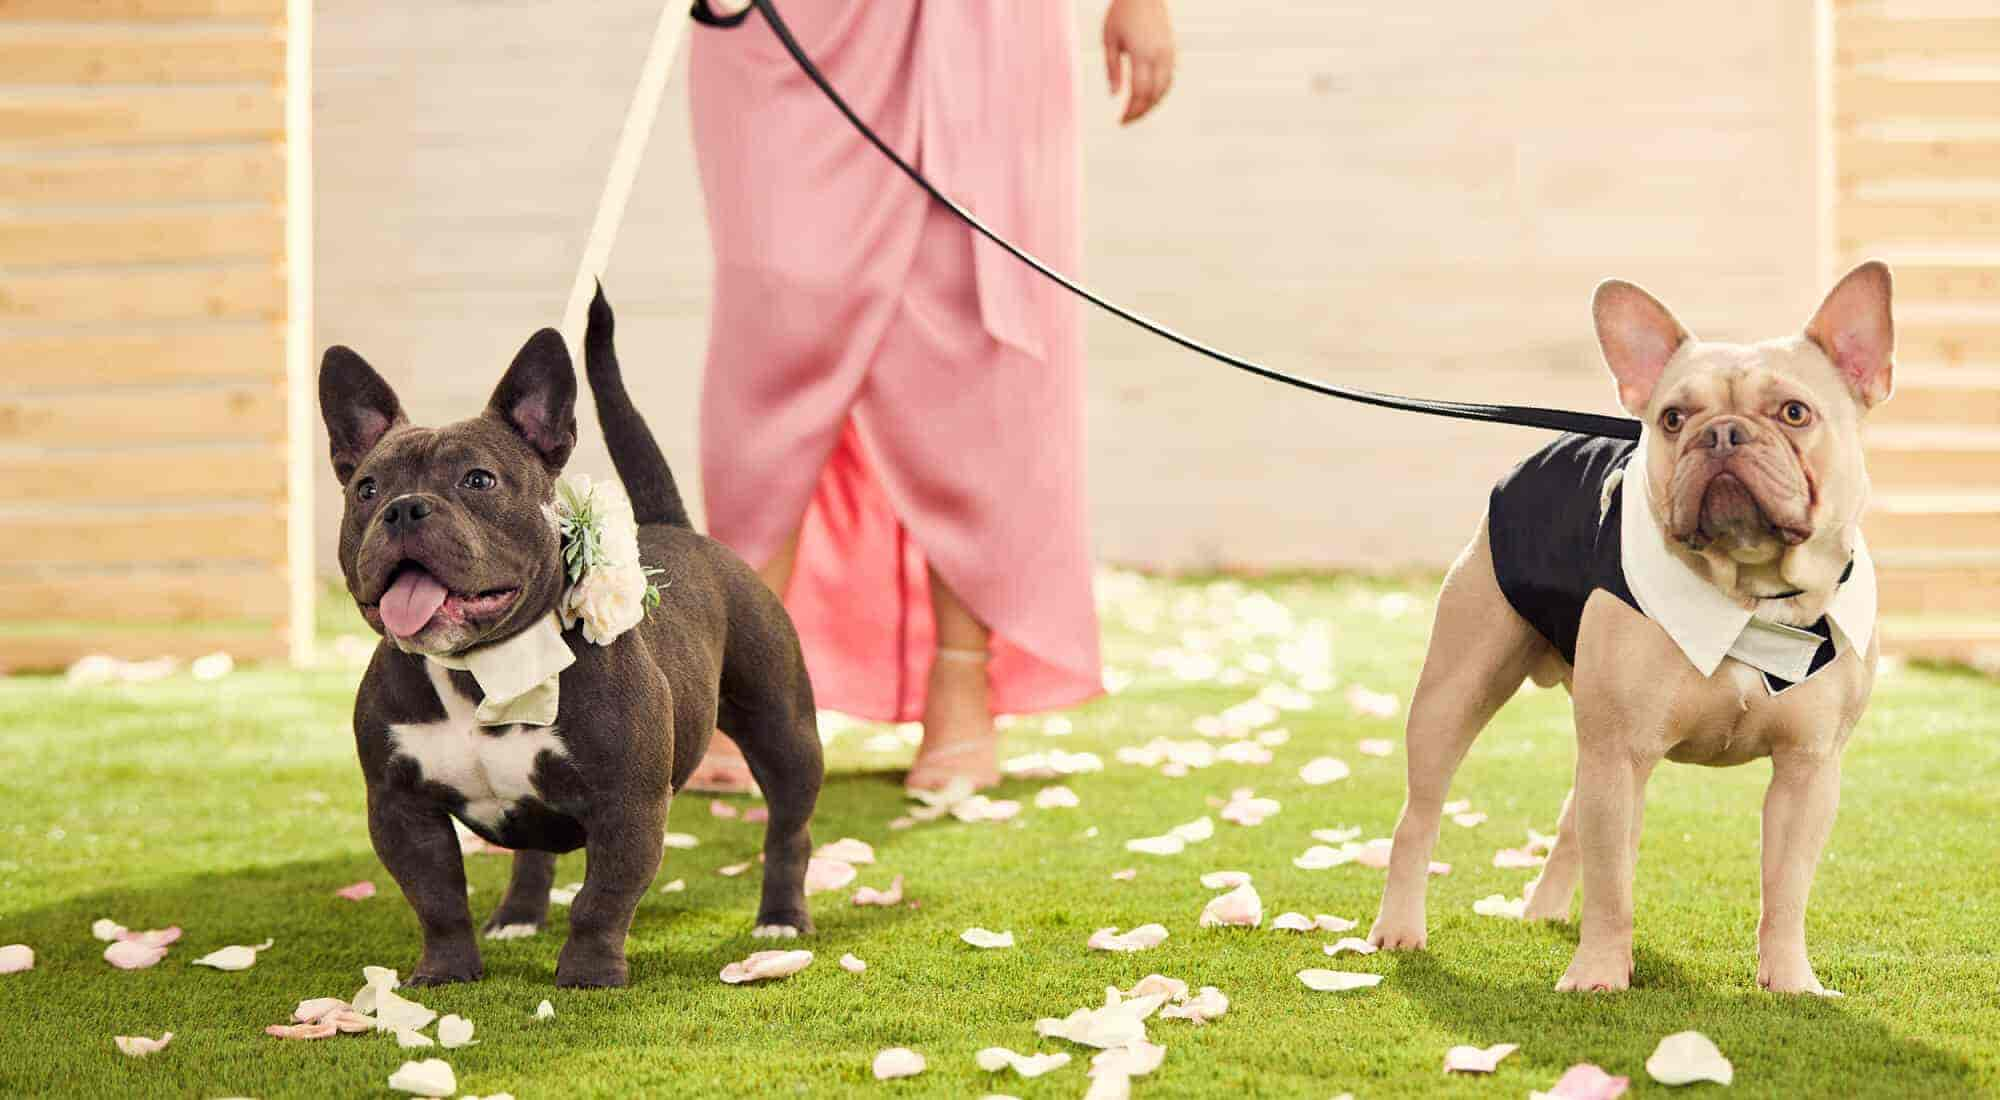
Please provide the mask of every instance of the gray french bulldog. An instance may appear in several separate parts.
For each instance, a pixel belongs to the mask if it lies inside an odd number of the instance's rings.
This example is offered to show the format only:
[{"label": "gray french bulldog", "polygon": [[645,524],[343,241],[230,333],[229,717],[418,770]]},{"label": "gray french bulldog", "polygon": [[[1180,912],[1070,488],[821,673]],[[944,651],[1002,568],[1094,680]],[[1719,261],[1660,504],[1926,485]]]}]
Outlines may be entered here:
[{"label": "gray french bulldog", "polygon": [[338,557],[348,590],[382,638],[358,691],[353,718],[373,846],[418,915],[424,946],[409,982],[425,986],[483,977],[453,817],[488,842],[514,849],[511,884],[483,930],[492,940],[534,935],[546,921],[556,854],[584,847],[588,863],[555,974],[561,987],[623,986],[629,978],[624,946],[635,910],[661,864],[669,806],[718,728],[736,738],[769,802],[757,937],[792,937],[812,930],[803,888],[811,844],[808,828],[824,773],[813,698],[795,629],[780,601],[732,551],[693,530],[666,461],[624,388],[613,347],[613,316],[600,290],[589,313],[584,363],[609,451],[631,500],[643,566],[654,571],[661,599],[634,628],[610,638],[588,638],[585,619],[563,628],[568,573],[550,506],[576,439],[574,370],[560,334],[545,328],[527,340],[479,415],[437,428],[410,425],[389,385],[353,350],[332,346],[322,361],[319,395],[335,474],[345,494]]}]

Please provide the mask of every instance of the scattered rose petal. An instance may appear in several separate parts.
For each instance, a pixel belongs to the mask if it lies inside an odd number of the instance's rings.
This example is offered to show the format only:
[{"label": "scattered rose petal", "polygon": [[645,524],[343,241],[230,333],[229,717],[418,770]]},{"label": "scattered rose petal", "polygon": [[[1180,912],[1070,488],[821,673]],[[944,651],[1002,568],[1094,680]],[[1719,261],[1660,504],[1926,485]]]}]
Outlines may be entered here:
[{"label": "scattered rose petal", "polygon": [[1645,1064],[1648,1074],[1659,1083],[1672,1086],[1683,1085],[1699,1081],[1711,1081],[1727,1086],[1733,1082],[1733,1067],[1712,1041],[1700,1033],[1690,1030],[1663,1037]]},{"label": "scattered rose petal", "polygon": [[1216,753],[1217,759],[1224,762],[1251,765],[1260,765],[1269,764],[1273,759],[1273,755],[1269,748],[1255,741],[1235,741],[1224,745]]},{"label": "scattered rose petal", "polygon": [[91,930],[93,937],[103,942],[114,942],[122,939],[126,931],[125,927],[107,918],[100,918],[92,923]]},{"label": "scattered rose petal", "polygon": [[726,965],[720,973],[721,980],[728,984],[737,984],[788,977],[802,970],[814,960],[813,952],[804,950],[767,950],[753,953],[743,960]]},{"label": "scattered rose petal", "polygon": [[872,887],[864,886],[858,888],[852,897],[852,904],[859,906],[871,906],[890,907],[902,903],[904,878],[900,874],[895,876],[886,890],[878,890]]},{"label": "scattered rose petal", "polygon": [[152,967],[164,958],[168,947],[136,940],[120,940],[110,944],[103,953],[105,961],[120,969],[132,970]]},{"label": "scattered rose petal", "polygon": [[1357,684],[1349,687],[1345,694],[1345,700],[1353,711],[1363,716],[1386,719],[1394,716],[1399,708],[1398,698],[1393,694],[1376,692]]},{"label": "scattered rose petal", "polygon": [[1357,746],[1357,750],[1363,755],[1374,757],[1386,757],[1393,754],[1394,748],[1394,743],[1386,739],[1362,739]]},{"label": "scattered rose petal", "polygon": [[121,1053],[130,1057],[143,1057],[157,1052],[165,1048],[173,1038],[173,1032],[166,1032],[156,1039],[144,1036],[114,1036],[114,1044]]},{"label": "scattered rose petal", "polygon": [[1011,1068],[1022,1078],[1034,1078],[1066,1065],[1072,1060],[1071,1055],[1063,1052],[1022,1055],[1004,1047],[990,1047],[977,1051],[975,1061],[979,1068],[988,1072],[998,1072]]},{"label": "scattered rose petal", "polygon": [[1452,865],[1446,862],[1432,860],[1428,866],[1428,873],[1433,876],[1439,876],[1448,875],[1451,871]]},{"label": "scattered rose petal", "polygon": [[1329,757],[1319,757],[1310,761],[1299,770],[1299,778],[1309,785],[1323,785],[1347,778],[1350,774],[1350,768],[1342,761]]},{"label": "scattered rose petal", "polygon": [[405,1049],[427,1048],[435,1045],[433,1040],[420,1032],[406,1028],[394,1029],[394,1035],[399,1047]]},{"label": "scattered rose petal", "polygon": [[720,819],[735,819],[741,816],[737,807],[723,801],[712,799],[709,805],[709,810],[712,817]]},{"label": "scattered rose petal", "polygon": [[1394,846],[1390,838],[1375,838],[1362,845],[1355,855],[1355,861],[1363,866],[1378,870],[1388,868]]},{"label": "scattered rose petal", "polygon": [[33,950],[28,945],[16,943],[0,947],[0,974],[15,973],[30,970],[35,966],[35,956]]},{"label": "scattered rose petal", "polygon": [[1354,841],[1361,835],[1362,829],[1358,826],[1341,828],[1321,829],[1312,830],[1311,835],[1314,839],[1330,845],[1338,845]]},{"label": "scattered rose petal", "polygon": [[767,823],[771,814],[767,806],[753,806],[743,810],[741,820],[746,823]]},{"label": "scattered rose petal", "polygon": [[1467,1045],[1454,1046],[1445,1054],[1444,1072],[1481,1073],[1491,1073],[1495,1071],[1499,1062],[1518,1049],[1518,1044],[1501,1043],[1483,1049]]},{"label": "scattered rose petal", "polygon": [[1518,920],[1523,920],[1527,903],[1526,897],[1510,899],[1503,894],[1492,894],[1475,901],[1472,906],[1474,913],[1478,915]]},{"label": "scattered rose petal", "polygon": [[288,1040],[313,1040],[329,1038],[339,1033],[335,1024],[327,1022],[302,1022],[291,1024],[280,1024],[267,1026],[264,1030],[267,1035]]},{"label": "scattered rose petal", "polygon": [[1257,734],[1255,738],[1256,742],[1267,747],[1276,747],[1286,744],[1289,740],[1291,735],[1287,729],[1278,728],[1264,731]]},{"label": "scattered rose petal", "polygon": [[1102,759],[1097,754],[1089,752],[1066,752],[1057,748],[1007,760],[1002,769],[1011,777],[1030,779],[1047,779],[1102,771],[1104,766]]},{"label": "scattered rose petal", "polygon": [[388,1078],[388,1087],[393,1090],[426,1097],[449,1097],[457,1093],[457,1081],[451,1066],[440,1058],[406,1062]]},{"label": "scattered rose petal", "polygon": [[1280,811],[1280,804],[1276,799],[1255,797],[1246,791],[1238,791],[1231,801],[1218,811],[1218,816],[1224,820],[1242,826],[1256,826]]},{"label": "scattered rose petal", "polygon": [[1296,976],[1307,987],[1315,991],[1347,991],[1377,986],[1382,980],[1384,975],[1314,968],[1299,971]]},{"label": "scattered rose petal", "polygon": [[549,895],[551,905],[566,906],[572,905],[576,896],[583,889],[583,884],[579,882],[550,888]]},{"label": "scattered rose petal", "polygon": [[400,984],[397,972],[393,969],[374,966],[363,966],[364,985],[352,999],[351,1008],[363,1013],[375,1012],[378,995],[382,992],[397,989]]},{"label": "scattered rose petal", "polygon": [[375,1019],[348,1008],[343,1008],[329,1014],[316,1023],[333,1026],[338,1032],[350,1034],[362,1034],[377,1030],[377,1023]]},{"label": "scattered rose petal", "polygon": [[1317,930],[1314,920],[1301,913],[1288,911],[1279,915],[1272,920],[1270,927],[1274,930],[1279,930],[1295,932],[1307,932]]},{"label": "scattered rose petal", "polygon": [[691,849],[697,847],[700,840],[692,834],[673,832],[666,832],[663,837],[663,843],[666,848],[680,850]]},{"label": "scattered rose petal", "polygon": [[1321,931],[1332,932],[1339,932],[1351,930],[1358,926],[1358,921],[1327,914],[1315,914],[1315,924]]},{"label": "scattered rose petal", "polygon": [[845,837],[823,846],[815,855],[823,859],[858,865],[873,864],[876,860],[874,851],[870,845],[855,838]]},{"label": "scattered rose petal", "polygon": [[1225,1014],[1229,1006],[1229,999],[1214,986],[1204,986],[1197,994],[1182,1004],[1168,1005],[1162,1008],[1159,1014],[1161,1018],[1186,1019],[1197,1024],[1206,1023]]},{"label": "scattered rose petal", "polygon": [[1178,854],[1186,848],[1186,841],[1181,837],[1170,833],[1161,836],[1138,838],[1126,841],[1126,850],[1141,854],[1168,856]]},{"label": "scattered rose petal", "polygon": [[447,1014],[438,1021],[437,1034],[439,1045],[446,1049],[454,1049],[475,1044],[475,1025],[470,1021],[455,1014]]},{"label": "scattered rose petal", "polygon": [[1618,1100],[1629,1088],[1629,1078],[1610,1074],[1594,1064],[1582,1063],[1570,1067],[1550,1090],[1530,1092],[1530,1100]]},{"label": "scattered rose petal", "polygon": [[[1294,866],[1304,870],[1323,870],[1353,861],[1355,852],[1345,847],[1339,849],[1323,845],[1314,845],[1293,860]],[[1358,846],[1351,841],[1347,843],[1358,850]]]},{"label": "scattered rose petal", "polygon": [[1133,985],[1132,989],[1119,991],[1122,998],[1126,999],[1151,996],[1163,996],[1172,1001],[1185,1001],[1188,996],[1188,986],[1186,982],[1158,974],[1150,974]]},{"label": "scattered rose petal", "polygon": [[1251,882],[1251,875],[1247,872],[1232,870],[1222,870],[1205,873],[1200,877],[1200,884],[1205,888],[1221,890],[1232,889]]},{"label": "scattered rose petal", "polygon": [[1074,808],[1080,805],[1080,799],[1070,787],[1060,785],[1043,788],[1037,792],[1034,802],[1038,809]]},{"label": "scattered rose petal", "polygon": [[1365,939],[1353,937],[1344,937],[1333,944],[1327,945],[1322,949],[1327,956],[1336,956],[1345,952],[1352,952],[1364,956],[1376,953],[1378,948]]},{"label": "scattered rose petal", "polygon": [[1530,852],[1541,852],[1545,853],[1553,849],[1557,840],[1556,835],[1541,833],[1531,827],[1526,830],[1528,841],[1524,848]]},{"label": "scattered rose petal", "polygon": [[718,874],[727,877],[735,877],[741,875],[753,865],[747,861],[744,862],[726,865],[718,868]]},{"label": "scattered rose petal", "polygon": [[844,888],[856,879],[858,872],[853,864],[842,860],[812,857],[808,862],[805,878],[805,891],[808,895]]},{"label": "scattered rose petal", "polygon": [[176,943],[184,935],[180,926],[170,926],[166,928],[142,931],[133,931],[121,929],[118,936],[120,940],[137,942],[164,947]]},{"label": "scattered rose petal", "polygon": [[1484,823],[1488,819],[1488,815],[1482,811],[1456,813],[1452,815],[1453,822],[1461,827],[1472,828]]},{"label": "scattered rose petal", "polygon": [[879,1080],[886,1080],[914,1076],[926,1070],[926,1061],[922,1055],[908,1048],[896,1047],[880,1051],[873,1060],[873,1074]]},{"label": "scattered rose petal", "polygon": [[1086,1046],[1109,1049],[1145,1040],[1145,1017],[1160,1006],[1161,999],[1148,997],[1096,1009],[1081,1008],[1062,1019],[1044,1018],[1037,1021],[1037,1033],[1045,1037],[1060,1038]]},{"label": "scattered rose petal", "polygon": [[377,989],[375,1001],[374,1022],[378,1029],[399,1029],[420,1030],[430,1024],[438,1016],[435,1011],[388,989]]},{"label": "scattered rose petal", "polygon": [[1233,926],[1242,927],[1258,927],[1262,921],[1262,902],[1253,885],[1244,883],[1233,890],[1210,900],[1202,910],[1199,920],[1199,927]]},{"label": "scattered rose petal", "polygon": [[1472,805],[1470,799],[1461,799],[1445,802],[1442,807],[1442,812],[1447,815],[1462,813],[1470,810]]},{"label": "scattered rose petal", "polygon": [[684,879],[677,878],[668,882],[661,887],[661,893],[675,893],[684,891],[687,887]]},{"label": "scattered rose petal", "polygon": [[261,944],[252,946],[230,945],[193,960],[192,965],[206,966],[223,971],[239,971],[248,969],[256,963],[258,952],[270,948],[275,941],[268,939]]},{"label": "scattered rose petal", "polygon": [[1094,1074],[1089,1078],[1091,1083],[1082,1100],[1131,1100],[1131,1078],[1127,1075],[1108,1071]]},{"label": "scattered rose petal", "polygon": [[1510,848],[1496,851],[1491,862],[1495,868],[1513,870],[1529,869],[1541,866],[1546,861],[1545,857],[1525,848]]},{"label": "scattered rose petal", "polygon": [[1105,1050],[1092,1058],[1090,1074],[1096,1076],[1102,1073],[1112,1073],[1127,1077],[1143,1076],[1151,1073],[1162,1064],[1166,1051],[1164,1046],[1142,1040],[1129,1045]]},{"label": "scattered rose petal", "polygon": [[362,880],[335,891],[336,896],[351,901],[360,901],[375,897],[377,889],[374,883],[368,880]]},{"label": "scattered rose petal", "polygon": [[1137,873],[1136,869],[1130,868],[1126,868],[1111,873],[1111,879],[1118,881],[1130,881],[1136,878]]},{"label": "scattered rose petal", "polygon": [[974,947],[985,949],[1001,949],[1015,947],[1015,939],[1011,931],[1003,932],[994,932],[981,927],[972,927],[961,933],[960,939]]},{"label": "scattered rose petal", "polygon": [[233,659],[227,652],[215,652],[194,659],[190,664],[190,672],[194,679],[201,681],[211,681],[227,675],[234,669]]},{"label": "scattered rose petal", "polygon": [[1214,822],[1210,817],[1204,816],[1194,821],[1173,827],[1168,833],[1188,843],[1204,842],[1214,836]]},{"label": "scattered rose petal", "polygon": [[300,1023],[315,1023],[336,1012],[349,1009],[349,1003],[337,998],[323,997],[299,1001],[292,1016],[293,1021]]},{"label": "scattered rose petal", "polygon": [[994,800],[982,795],[975,795],[953,805],[950,811],[952,816],[962,822],[970,823],[1007,821],[1018,815],[1022,805],[1017,800]]},{"label": "scattered rose petal", "polygon": [[851,953],[845,953],[838,961],[838,965],[843,969],[851,973],[863,973],[867,968],[868,963]]},{"label": "scattered rose petal", "polygon": [[1115,927],[1098,929],[1089,938],[1087,945],[1090,949],[1114,952],[1129,952],[1147,949],[1157,946],[1168,938],[1168,930],[1160,924],[1149,923],[1120,934]]},{"label": "scattered rose petal", "polygon": [[553,1019],[556,1014],[551,1002],[545,998],[537,1006],[534,1015],[535,1019],[544,1021]]}]

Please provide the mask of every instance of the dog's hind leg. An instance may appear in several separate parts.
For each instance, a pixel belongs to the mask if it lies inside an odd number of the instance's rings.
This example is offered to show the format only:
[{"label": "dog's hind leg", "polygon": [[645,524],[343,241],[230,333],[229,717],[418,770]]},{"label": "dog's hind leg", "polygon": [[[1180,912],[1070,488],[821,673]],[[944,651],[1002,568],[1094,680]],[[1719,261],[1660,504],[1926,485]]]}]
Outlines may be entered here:
[{"label": "dog's hind leg", "polygon": [[549,851],[515,850],[510,879],[504,898],[483,927],[484,938],[501,940],[531,937],[542,931],[550,904],[549,892],[554,882],[556,856]]},{"label": "dog's hind leg", "polygon": [[1388,949],[1419,949],[1427,943],[1425,896],[1431,856],[1439,834],[1443,805],[1453,774],[1478,733],[1549,651],[1548,644],[1509,605],[1496,579],[1484,522],[1475,537],[1453,566],[1440,591],[1431,640],[1410,709],[1406,737],[1408,793],[1395,833],[1385,892],[1368,941]]},{"label": "dog's hind leg", "polygon": [[789,938],[809,933],[814,929],[806,906],[804,883],[812,848],[809,826],[823,777],[821,749],[809,688],[783,694],[772,684],[755,704],[725,698],[719,715],[721,727],[742,747],[750,771],[767,798],[769,814],[765,833],[762,896],[753,934],[761,938]]},{"label": "dog's hind leg", "polygon": [[1534,921],[1563,921],[1568,919],[1581,868],[1581,854],[1576,828],[1575,792],[1574,787],[1564,801],[1557,827],[1556,840],[1549,853],[1541,873],[1532,884],[1524,919]]}]

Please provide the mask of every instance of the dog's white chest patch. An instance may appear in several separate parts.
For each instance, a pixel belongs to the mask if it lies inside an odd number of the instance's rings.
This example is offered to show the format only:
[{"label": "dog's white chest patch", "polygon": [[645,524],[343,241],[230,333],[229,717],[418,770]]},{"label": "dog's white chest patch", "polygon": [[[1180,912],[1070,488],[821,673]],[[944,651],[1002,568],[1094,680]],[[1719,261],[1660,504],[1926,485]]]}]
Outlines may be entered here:
[{"label": "dog's white chest patch", "polygon": [[394,752],[415,762],[424,780],[449,787],[465,798],[464,815],[492,828],[522,799],[539,795],[532,778],[543,753],[567,756],[566,748],[553,727],[524,726],[480,727],[475,718],[476,703],[453,686],[448,670],[426,660],[426,672],[445,712],[445,718],[431,722],[390,724],[389,732]]}]

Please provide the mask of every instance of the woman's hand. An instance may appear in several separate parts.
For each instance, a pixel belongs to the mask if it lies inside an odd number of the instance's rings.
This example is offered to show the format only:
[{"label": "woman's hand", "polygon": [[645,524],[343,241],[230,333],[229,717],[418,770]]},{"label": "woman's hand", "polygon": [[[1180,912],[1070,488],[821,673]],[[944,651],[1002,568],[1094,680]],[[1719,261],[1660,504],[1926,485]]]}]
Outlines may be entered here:
[{"label": "woman's hand", "polygon": [[1144,116],[1165,97],[1172,83],[1175,60],[1174,36],[1165,0],[1111,0],[1103,26],[1103,45],[1111,94],[1115,97],[1125,90],[1128,60],[1130,92],[1121,122],[1128,125]]}]

